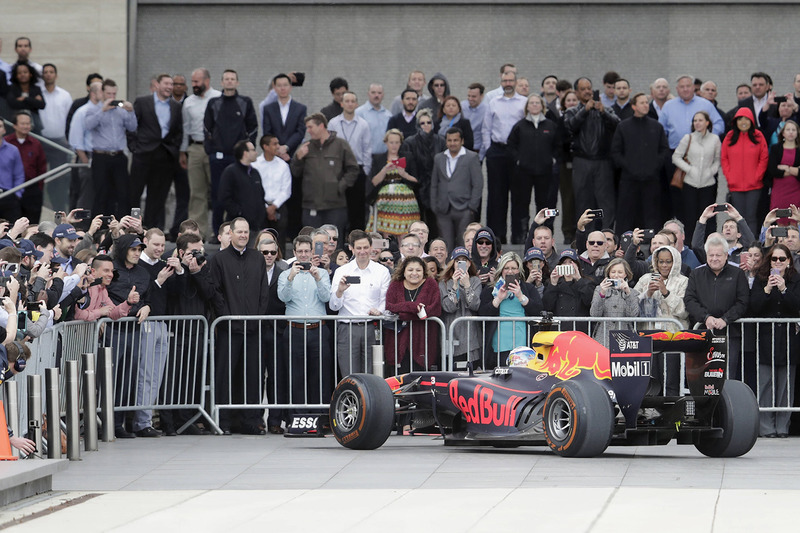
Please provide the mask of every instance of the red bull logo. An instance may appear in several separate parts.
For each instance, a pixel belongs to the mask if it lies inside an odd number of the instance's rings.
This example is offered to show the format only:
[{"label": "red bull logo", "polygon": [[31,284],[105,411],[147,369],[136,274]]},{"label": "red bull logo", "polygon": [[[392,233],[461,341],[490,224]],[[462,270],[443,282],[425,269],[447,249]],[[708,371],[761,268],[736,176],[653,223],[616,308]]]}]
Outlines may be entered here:
[{"label": "red bull logo", "polygon": [[680,331],[673,334],[672,340],[677,341],[693,340],[708,341],[707,332],[703,331],[699,333],[695,333],[690,331]]},{"label": "red bull logo", "polygon": [[553,339],[552,346],[543,348],[537,348],[537,351],[544,351],[545,357],[543,361],[536,361],[530,366],[535,370],[544,372],[563,380],[571,379],[577,376],[584,370],[592,371],[596,379],[611,379],[611,374],[609,358],[609,350],[583,332],[565,332],[559,334]]},{"label": "red bull logo", "polygon": [[494,390],[478,383],[474,389],[471,397],[467,397],[459,393],[458,380],[452,380],[449,385],[449,395],[452,403],[458,407],[464,415],[467,423],[500,426],[514,426],[516,419],[516,408],[523,397],[512,394],[504,404],[498,404],[493,401]]},{"label": "red bull logo", "polygon": [[403,376],[399,376],[397,377],[390,377],[385,379],[391,390],[394,391],[399,390],[403,383]]}]

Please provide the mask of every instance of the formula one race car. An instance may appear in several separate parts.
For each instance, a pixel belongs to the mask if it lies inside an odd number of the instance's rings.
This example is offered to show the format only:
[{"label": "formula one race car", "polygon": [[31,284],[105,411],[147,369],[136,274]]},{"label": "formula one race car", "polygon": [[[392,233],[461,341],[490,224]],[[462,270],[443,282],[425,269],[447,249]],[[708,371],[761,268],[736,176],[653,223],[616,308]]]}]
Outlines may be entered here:
[{"label": "formula one race car", "polygon": [[[540,331],[533,336],[532,348],[522,347],[512,350],[507,367],[499,367],[490,372],[414,372],[384,379],[371,374],[355,374],[345,377],[336,388],[330,404],[330,426],[335,437],[343,446],[354,449],[376,449],[387,440],[396,422],[442,434],[446,445],[486,445],[505,448],[523,445],[547,445],[557,454],[570,457],[592,457],[603,453],[609,445],[664,445],[674,438],[678,444],[693,444],[701,453],[713,457],[735,457],[747,453],[757,440],[759,411],[754,393],[743,382],[726,380],[726,339],[704,331],[656,332],[611,331],[610,350],[580,331]],[[664,396],[650,375],[653,349],[657,352],[685,352],[687,396]]]}]

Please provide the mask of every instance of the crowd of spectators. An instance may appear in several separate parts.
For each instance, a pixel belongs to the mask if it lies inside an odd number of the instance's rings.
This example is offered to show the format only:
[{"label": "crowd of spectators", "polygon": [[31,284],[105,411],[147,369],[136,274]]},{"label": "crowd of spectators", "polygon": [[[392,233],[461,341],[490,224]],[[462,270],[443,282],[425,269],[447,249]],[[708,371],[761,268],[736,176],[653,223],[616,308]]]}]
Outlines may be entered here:
[{"label": "crowd of spectators", "polygon": [[[77,169],[71,179],[69,212],[57,212],[55,222],[41,220],[42,190],[36,184],[0,199],[0,263],[10,280],[1,288],[12,301],[0,315],[7,324],[6,366],[31,338],[60,321],[136,318],[136,326],[104,331],[119,363],[117,400],[134,397],[137,405],[153,405],[164,392],[169,343],[180,343],[182,356],[190,358],[198,341],[175,338],[158,316],[286,315],[289,322],[234,321],[217,336],[215,385],[217,404],[261,404],[266,389],[269,402],[317,404],[328,399],[336,376],[372,369],[372,344],[384,343],[388,373],[441,368],[438,327],[426,318],[439,317],[447,326],[460,316],[532,317],[546,310],[560,316],[619,318],[594,328],[580,321],[570,325],[608,344],[608,329],[629,327],[624,318],[651,316],[653,327],[675,329],[666,319],[729,335],[730,378],[746,380],[759,393],[763,406],[792,406],[798,344],[795,327],[775,327],[782,344],[746,343],[747,330],[734,322],[742,317],[800,318],[800,261],[797,121],[800,74],[792,91],[777,96],[768,74],[758,71],[736,89],[738,104],[727,113],[718,109],[716,84],[686,76],[676,78],[673,97],[667,79],[656,79],[648,91],[636,90],[619,73],[606,72],[598,89],[587,76],[571,82],[548,74],[536,92],[511,63],[501,66],[498,88],[488,91],[478,81],[465,88],[463,101],[444,75],[411,71],[406,89],[386,109],[382,84],[370,84],[363,105],[343,77],[329,82],[333,102],[316,113],[294,99],[291,90],[307,81],[301,72],[277,73],[260,104],[238,92],[239,73],[225,69],[217,91],[207,68],[197,68],[189,76],[161,73],[151,79],[151,92],[132,101],[117,100],[117,83],[94,72],[86,77],[87,95],[74,101],[57,86],[57,66],[32,62],[30,38],[15,41],[16,62],[0,64],[0,114],[12,120],[15,130],[0,142],[0,193],[32,179],[57,163],[30,132],[71,148],[87,168]],[[523,320],[456,328],[455,358],[487,368],[504,363],[507,353],[530,337]],[[223,409],[219,421],[224,433],[282,433],[290,411],[252,409]],[[144,408],[127,417],[117,412],[117,437],[173,435],[192,415],[177,409],[161,411],[161,431],[154,429],[152,413]],[[786,414],[763,413],[761,434],[784,437],[789,423]],[[167,196],[174,185],[176,199],[171,226],[165,218]],[[558,250],[553,228],[558,219],[568,247]],[[716,203],[719,187],[728,187],[729,200]],[[312,317],[331,314],[341,317],[335,324]],[[15,309],[28,313],[17,325]],[[188,433],[205,431],[193,423]]]}]

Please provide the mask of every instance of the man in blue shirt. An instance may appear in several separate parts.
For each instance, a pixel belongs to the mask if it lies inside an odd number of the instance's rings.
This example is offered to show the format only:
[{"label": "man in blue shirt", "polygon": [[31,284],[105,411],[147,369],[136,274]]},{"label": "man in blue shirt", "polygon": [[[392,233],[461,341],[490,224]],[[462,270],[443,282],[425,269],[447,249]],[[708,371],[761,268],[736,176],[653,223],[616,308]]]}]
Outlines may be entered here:
[{"label": "man in blue shirt", "polygon": [[[20,153],[16,147],[3,140],[6,132],[3,122],[0,119],[0,191],[5,191],[22,184],[25,180],[24,169]],[[0,199],[0,217],[13,221],[21,217],[21,207],[20,200],[24,191],[20,190],[15,193]]]},{"label": "man in blue shirt", "polygon": [[667,101],[663,107],[659,119],[666,132],[670,149],[674,151],[683,137],[691,131],[693,117],[697,112],[702,111],[708,112],[712,122],[714,133],[719,135],[724,132],[725,128],[723,120],[712,103],[705,99],[696,95],[694,91],[694,80],[692,76],[684,75],[677,79],[676,91],[679,97]]},{"label": "man in blue shirt", "polygon": [[462,116],[469,121],[473,131],[473,146],[468,146],[465,148],[478,152],[481,162],[486,153],[483,145],[482,128],[487,105],[483,102],[485,87],[479,83],[473,83],[468,86],[467,99],[461,102]]},{"label": "man in blue shirt", "polygon": [[[329,398],[331,393],[332,376],[332,358],[329,328],[325,327],[317,320],[290,321],[284,332],[283,346],[288,346],[290,354],[288,369],[291,380],[291,403],[296,404],[315,404],[320,402],[321,398]],[[278,298],[286,304],[286,315],[291,317],[306,316],[326,316],[326,304],[330,299],[331,286],[329,274],[320,265],[320,257],[312,254],[312,237],[304,235],[294,238],[293,247],[296,259],[289,268],[281,273],[278,280]]]},{"label": "man in blue shirt", "polygon": [[385,153],[387,149],[383,141],[388,122],[392,115],[382,104],[384,96],[384,90],[382,85],[377,83],[373,83],[369,85],[368,96],[369,101],[356,109],[356,115],[366,120],[370,127],[371,139],[372,139],[371,150],[372,154],[378,154]]},{"label": "man in blue shirt", "polygon": [[85,129],[91,132],[93,152],[92,163],[92,180],[95,196],[91,213],[110,215],[115,215],[118,220],[130,213],[130,191],[127,166],[128,161],[124,151],[127,146],[126,132],[134,132],[137,128],[137,121],[131,102],[116,100],[118,86],[112,79],[106,79],[103,83],[103,105],[99,107],[88,107],[84,121]]}]

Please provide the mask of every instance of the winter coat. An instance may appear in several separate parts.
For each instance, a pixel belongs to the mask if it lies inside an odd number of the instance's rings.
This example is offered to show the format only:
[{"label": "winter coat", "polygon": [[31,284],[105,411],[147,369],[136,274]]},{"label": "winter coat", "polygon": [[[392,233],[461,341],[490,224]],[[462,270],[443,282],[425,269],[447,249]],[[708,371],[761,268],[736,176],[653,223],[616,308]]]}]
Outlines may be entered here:
[{"label": "winter coat", "polygon": [[688,315],[685,307],[684,298],[689,279],[681,274],[682,264],[680,254],[672,247],[658,247],[651,256],[652,272],[658,272],[656,257],[659,251],[665,249],[670,251],[673,259],[673,264],[665,284],[669,293],[665,298],[660,291],[655,291],[651,297],[647,297],[647,289],[651,279],[649,275],[643,275],[635,286],[635,291],[639,294],[640,316],[647,317],[654,317],[677,318],[681,323],[681,328],[676,327],[673,323],[663,323],[659,322],[639,324],[639,329],[661,329],[669,331],[677,331],[681,329],[689,329],[689,325],[687,321]]}]

